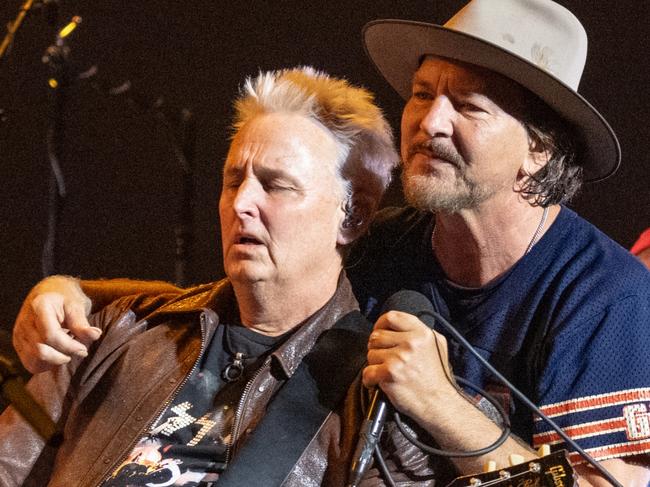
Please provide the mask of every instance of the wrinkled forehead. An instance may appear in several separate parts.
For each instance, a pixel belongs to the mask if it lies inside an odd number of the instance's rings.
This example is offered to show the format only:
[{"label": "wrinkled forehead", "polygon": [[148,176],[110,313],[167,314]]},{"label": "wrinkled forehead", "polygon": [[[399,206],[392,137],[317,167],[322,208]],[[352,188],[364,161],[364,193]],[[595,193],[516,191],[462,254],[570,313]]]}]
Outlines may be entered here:
[{"label": "wrinkled forehead", "polygon": [[338,155],[338,147],[332,135],[318,123],[303,115],[280,112],[256,115],[238,129],[232,140],[225,163],[224,172],[240,169],[250,164],[254,168],[268,167],[290,172],[307,177],[312,174],[316,177],[321,177],[326,173],[334,173]]}]

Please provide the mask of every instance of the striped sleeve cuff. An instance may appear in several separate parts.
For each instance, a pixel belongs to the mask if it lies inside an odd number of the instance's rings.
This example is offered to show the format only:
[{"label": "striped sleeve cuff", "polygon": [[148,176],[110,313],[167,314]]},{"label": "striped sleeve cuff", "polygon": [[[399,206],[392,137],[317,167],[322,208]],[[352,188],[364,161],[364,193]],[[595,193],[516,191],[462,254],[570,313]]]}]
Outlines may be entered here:
[{"label": "striped sleeve cuff", "polygon": [[[606,459],[650,453],[650,388],[639,388],[579,398],[547,405],[541,407],[542,412],[559,424],[568,436],[577,441],[583,449],[597,460],[601,461]],[[564,440],[542,420],[536,417],[535,427],[537,432],[532,439],[535,447],[545,444],[558,447]],[[581,463],[582,459],[577,453],[572,452],[569,459],[574,463]]]}]

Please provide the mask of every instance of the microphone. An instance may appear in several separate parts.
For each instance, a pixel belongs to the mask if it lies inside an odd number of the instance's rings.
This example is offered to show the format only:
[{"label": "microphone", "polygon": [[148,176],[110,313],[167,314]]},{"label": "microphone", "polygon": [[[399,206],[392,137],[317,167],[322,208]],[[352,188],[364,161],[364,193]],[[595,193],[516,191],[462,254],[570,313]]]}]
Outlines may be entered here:
[{"label": "microphone", "polygon": [[[385,421],[389,402],[380,388],[374,388],[372,399],[365,418],[360,429],[358,442],[352,458],[347,487],[355,487],[359,484],[370,465],[373,453],[377,446]],[[434,326],[433,307],[429,300],[421,293],[408,290],[402,290],[395,293],[388,298],[381,309],[381,315],[391,310],[406,312],[417,317],[430,328]]]},{"label": "microphone", "polygon": [[3,397],[9,400],[14,407],[19,413],[45,441],[49,445],[56,447],[62,443],[63,437],[50,417],[31,395],[26,389],[20,376],[15,367],[8,358],[0,355],[0,387]]}]

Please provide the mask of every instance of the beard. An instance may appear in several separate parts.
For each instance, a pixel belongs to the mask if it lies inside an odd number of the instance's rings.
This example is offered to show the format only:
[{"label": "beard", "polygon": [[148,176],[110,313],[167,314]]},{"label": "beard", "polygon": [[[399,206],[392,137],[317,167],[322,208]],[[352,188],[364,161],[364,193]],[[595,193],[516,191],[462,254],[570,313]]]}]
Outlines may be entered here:
[{"label": "beard", "polygon": [[[422,211],[455,213],[465,209],[473,209],[477,207],[495,193],[494,188],[476,181],[469,177],[466,170],[468,166],[462,156],[454,150],[434,140],[415,144],[409,149],[402,176],[402,184],[404,196],[409,204]],[[414,173],[411,161],[418,152],[429,156],[446,160],[453,167],[454,177],[452,181],[444,180],[436,176],[433,171]]]}]

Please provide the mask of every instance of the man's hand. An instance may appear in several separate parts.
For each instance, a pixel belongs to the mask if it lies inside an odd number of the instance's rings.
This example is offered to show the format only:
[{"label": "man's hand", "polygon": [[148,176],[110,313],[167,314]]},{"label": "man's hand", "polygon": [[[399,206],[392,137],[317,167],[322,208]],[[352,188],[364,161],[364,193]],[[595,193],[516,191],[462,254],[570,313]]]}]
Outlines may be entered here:
[{"label": "man's hand", "polygon": [[446,338],[433,331],[413,315],[398,311],[389,311],[379,318],[370,337],[368,347],[368,365],[363,372],[363,382],[366,387],[378,385],[384,392],[393,405],[401,412],[413,418],[417,418],[430,414],[425,403],[438,397],[443,400],[451,394],[457,394],[448,365]]},{"label": "man's hand", "polygon": [[26,297],[15,322],[13,333],[13,345],[25,368],[32,373],[39,373],[69,362],[72,356],[87,356],[89,344],[98,339],[102,333],[100,329],[90,326],[87,317],[91,309],[91,301],[82,291],[76,279],[65,276],[53,276],[45,279],[35,286]]},{"label": "man's hand", "polygon": [[[465,451],[485,447],[500,435],[499,428],[460,395],[452,380],[448,364],[447,345],[445,338],[430,329],[415,316],[397,311],[389,311],[379,318],[370,337],[368,347],[368,365],[363,372],[363,382],[366,387],[380,386],[395,408],[418,422],[445,448]],[[511,437],[500,447],[487,455],[464,459],[455,457],[454,462],[462,473],[469,474],[481,471],[483,465],[488,459],[496,461],[499,468],[508,466],[509,455],[514,453],[527,460],[535,458],[535,454],[524,445]],[[650,470],[645,459],[643,464],[628,463],[623,459],[603,460],[603,465],[626,487],[650,485]],[[575,469],[581,485],[598,487],[610,485],[596,470],[587,465],[577,465]]]},{"label": "man's hand", "polygon": [[[390,311],[379,318],[369,340],[368,365],[363,372],[363,382],[367,387],[379,385],[396,409],[413,419],[432,436],[442,448],[457,451],[470,451],[486,447],[495,441],[501,434],[500,428],[475,407],[472,402],[455,386],[448,363],[447,341],[443,336],[431,330],[415,316],[400,311]],[[508,465],[510,454],[518,454],[526,460],[537,457],[534,452],[511,436],[499,447],[488,455],[452,459],[462,474],[470,474],[481,471],[486,460],[494,460],[500,468]]]}]

